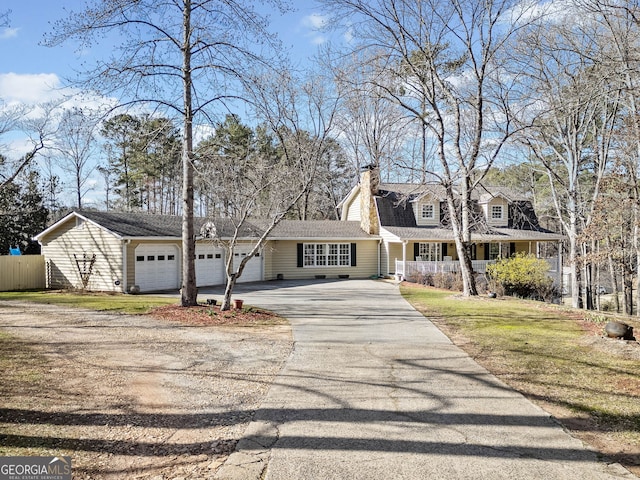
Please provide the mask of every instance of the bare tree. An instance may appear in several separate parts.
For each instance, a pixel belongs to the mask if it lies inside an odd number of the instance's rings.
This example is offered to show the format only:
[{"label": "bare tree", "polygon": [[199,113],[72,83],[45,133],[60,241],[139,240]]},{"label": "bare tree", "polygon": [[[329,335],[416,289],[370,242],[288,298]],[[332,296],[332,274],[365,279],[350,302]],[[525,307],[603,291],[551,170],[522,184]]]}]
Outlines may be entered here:
[{"label": "bare tree", "polygon": [[[242,146],[235,154],[235,163],[229,166],[228,177],[223,183],[226,187],[215,189],[215,201],[227,204],[229,215],[224,219],[211,219],[206,235],[226,250],[226,284],[222,310],[230,309],[232,292],[247,263],[261,251],[273,230],[300,201],[311,191],[318,167],[334,144],[332,134],[338,100],[325,86],[329,83],[315,76],[302,82],[292,76],[289,69],[276,73],[270,73],[260,78],[254,78],[252,103],[257,117],[273,136],[280,156],[275,166],[270,156],[264,157],[261,152]],[[241,239],[249,236],[256,239],[251,249],[238,263],[234,263],[234,253]],[[261,218],[254,218],[258,212],[262,212]]]},{"label": "bare tree", "polygon": [[0,27],[8,27],[10,24],[9,20],[9,16],[11,12],[11,10],[6,10],[8,11],[0,12]]},{"label": "bare tree", "polygon": [[[593,20],[577,9],[566,13],[566,21],[559,22],[543,19],[522,31],[519,46],[513,49],[515,68],[526,93],[517,100],[528,107],[520,109],[519,120],[525,129],[520,139],[545,167],[557,215],[569,240],[569,265],[571,273],[571,290],[573,307],[580,307],[585,300],[587,307],[592,308],[592,272],[587,261],[589,246],[580,242],[580,233],[590,224],[602,182],[608,166],[619,121],[621,91],[618,77],[603,64],[604,43],[599,38],[601,33]],[[569,17],[581,18],[581,22],[572,22]]]},{"label": "bare tree", "polygon": [[381,90],[386,97],[401,106],[407,114],[424,125],[429,140],[435,147],[439,167],[432,172],[444,187],[457,253],[460,260],[464,295],[477,295],[471,260],[472,193],[513,133],[511,119],[505,105],[512,79],[502,75],[498,54],[507,47],[507,42],[533,9],[513,0],[454,0],[447,2],[436,0],[320,0],[333,15],[333,24],[346,24],[351,31],[353,49],[372,53],[362,58],[374,58],[370,71],[378,72],[367,80],[370,85]]},{"label": "bare tree", "polygon": [[[176,115],[182,126],[182,259],[183,271],[181,302],[183,306],[195,305],[197,301],[195,274],[194,185],[193,173],[194,143],[194,124],[210,121],[216,107],[241,96],[241,90],[233,87],[245,78],[247,70],[260,61],[275,66],[275,62],[268,62],[251,49],[251,39],[265,47],[275,46],[274,36],[268,32],[265,18],[255,10],[252,2],[241,0],[162,1],[148,0],[94,0],[80,13],[73,12],[65,19],[56,23],[53,33],[46,38],[46,45],[55,45],[71,39],[79,40],[82,45],[88,45],[113,33],[124,40],[111,57],[100,62],[79,79],[82,85],[119,98],[122,106],[141,104],[151,106],[169,117]],[[269,4],[277,8],[284,8],[280,0],[269,0]]]},{"label": "bare tree", "polygon": [[407,138],[408,121],[397,104],[387,98],[385,90],[379,86],[370,82],[371,76],[378,73],[380,65],[376,65],[375,58],[370,61],[362,59],[360,52],[355,52],[341,58],[325,60],[332,68],[335,84],[342,98],[337,122],[354,160],[354,169],[352,177],[356,177],[364,165],[375,165],[385,172],[388,180],[400,161]]},{"label": "bare tree", "polygon": [[60,119],[52,149],[61,159],[61,167],[71,175],[73,180],[73,188],[76,199],[77,208],[82,209],[82,199],[87,192],[86,183],[96,166],[93,162],[97,148],[95,133],[99,116],[93,112],[77,107],[64,110]]},{"label": "bare tree", "polygon": [[6,106],[0,98],[0,137],[10,133],[18,133],[25,135],[29,144],[28,149],[23,155],[16,159],[5,159],[0,172],[0,191],[15,180],[34,160],[48,145],[55,129],[54,112],[58,105],[57,103],[47,103],[36,106]]},{"label": "bare tree", "polygon": [[[633,230],[632,243],[635,256],[635,266],[632,270],[640,273],[640,184],[638,180],[640,169],[640,107],[638,103],[638,94],[640,90],[640,2],[633,0],[622,2],[610,0],[576,0],[582,9],[587,12],[600,27],[600,36],[603,52],[601,63],[620,81],[622,112],[624,126],[620,131],[620,142],[623,146],[620,158],[620,168],[626,173],[628,180],[632,182],[628,190],[629,198],[634,200],[630,204],[633,220]],[[640,306],[640,289],[636,290],[636,303]],[[640,316],[640,307],[635,313]],[[625,284],[632,285],[632,280]],[[633,302],[627,301],[631,307]]]}]

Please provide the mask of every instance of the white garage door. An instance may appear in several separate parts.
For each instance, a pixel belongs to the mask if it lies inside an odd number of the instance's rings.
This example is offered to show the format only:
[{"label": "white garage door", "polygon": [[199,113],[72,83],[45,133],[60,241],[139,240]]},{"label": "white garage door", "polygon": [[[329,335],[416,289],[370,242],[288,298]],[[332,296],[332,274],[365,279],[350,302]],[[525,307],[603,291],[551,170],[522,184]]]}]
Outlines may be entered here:
[{"label": "white garage door", "polygon": [[[263,279],[262,270],[262,258],[263,260],[262,251],[255,256],[246,264],[242,274],[238,280],[239,283],[245,282],[262,281]],[[251,246],[236,246],[234,253],[234,271],[236,271],[239,264],[243,258],[245,258],[252,248]]]},{"label": "white garage door", "polygon": [[139,286],[140,291],[146,291],[167,290],[179,288],[179,252],[177,246],[173,245],[140,245],[135,250],[135,284]]},{"label": "white garage door", "polygon": [[196,257],[195,261],[196,275],[196,282],[198,287],[203,286],[220,285],[225,283],[224,249],[208,244],[200,244],[196,246]]}]

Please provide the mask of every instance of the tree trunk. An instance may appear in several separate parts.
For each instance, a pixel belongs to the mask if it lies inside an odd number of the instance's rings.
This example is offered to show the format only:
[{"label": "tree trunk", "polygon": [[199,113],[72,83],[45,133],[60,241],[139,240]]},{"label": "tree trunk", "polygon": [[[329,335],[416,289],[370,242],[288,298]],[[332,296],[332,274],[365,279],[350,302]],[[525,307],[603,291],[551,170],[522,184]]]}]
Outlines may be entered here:
[{"label": "tree trunk", "polygon": [[233,273],[227,276],[227,280],[225,288],[224,296],[223,301],[221,307],[221,311],[226,311],[230,310],[231,306],[231,299],[234,288],[237,281],[237,274]]},{"label": "tree trunk", "polygon": [[470,296],[477,295],[477,291],[472,271],[472,265],[469,253],[468,244],[464,238],[465,236],[458,221],[456,210],[452,195],[448,194],[447,202],[456,246],[456,249],[459,260],[463,285],[463,296]]},{"label": "tree trunk", "polygon": [[[640,276],[640,226],[638,225],[639,217],[639,210],[637,194],[636,192],[636,201],[632,204],[634,205],[633,210],[634,225],[633,234],[633,242],[636,260],[636,275]],[[636,314],[640,317],[640,285],[636,292],[637,297],[636,298]],[[631,278],[630,282],[633,286],[633,273],[630,274]],[[631,308],[633,308],[633,295],[631,301]]]},{"label": "tree trunk", "polygon": [[182,277],[181,306],[192,306],[197,305],[197,295],[195,269],[194,193],[193,178],[194,174],[192,161],[193,151],[193,129],[191,62],[190,40],[191,30],[191,0],[185,0],[183,14],[183,64],[182,73],[183,77],[184,115],[183,149],[182,154],[183,180],[182,245],[183,249],[182,254],[183,273]]},{"label": "tree trunk", "polygon": [[612,292],[614,297],[614,301],[616,313],[620,313],[619,284],[614,263],[612,255],[612,250],[610,238],[609,236],[606,237],[607,257],[608,269],[612,284]]}]

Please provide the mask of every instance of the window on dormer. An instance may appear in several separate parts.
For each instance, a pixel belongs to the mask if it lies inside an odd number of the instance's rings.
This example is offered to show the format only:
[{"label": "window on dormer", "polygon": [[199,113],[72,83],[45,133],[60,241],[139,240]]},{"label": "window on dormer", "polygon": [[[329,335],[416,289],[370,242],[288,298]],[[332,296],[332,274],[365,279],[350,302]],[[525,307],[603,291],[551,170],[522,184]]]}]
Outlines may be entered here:
[{"label": "window on dormer", "polygon": [[495,205],[491,207],[491,219],[497,220],[501,220],[503,217],[503,206],[501,205]]},{"label": "window on dormer", "polygon": [[424,219],[433,219],[435,218],[434,205],[432,204],[423,204],[421,207],[421,218]]}]

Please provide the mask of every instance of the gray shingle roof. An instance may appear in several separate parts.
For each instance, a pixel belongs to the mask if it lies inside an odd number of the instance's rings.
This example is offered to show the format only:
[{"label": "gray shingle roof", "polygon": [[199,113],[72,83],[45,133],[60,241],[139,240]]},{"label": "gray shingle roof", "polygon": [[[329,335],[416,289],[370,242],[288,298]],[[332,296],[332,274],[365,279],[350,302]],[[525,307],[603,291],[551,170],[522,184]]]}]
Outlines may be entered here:
[{"label": "gray shingle roof", "polygon": [[[181,238],[182,217],[169,215],[158,215],[141,213],[78,211],[78,214],[94,222],[119,236],[137,238],[152,237]],[[295,220],[282,220],[270,234],[270,238],[288,239],[307,238],[330,239],[357,239],[378,238],[365,233],[360,227],[360,223],[356,221],[343,222],[332,220],[303,221]],[[251,238],[260,236],[269,225],[269,220],[252,220],[244,223],[239,233],[239,238]],[[213,220],[218,235],[224,238],[232,236],[235,229],[230,219],[217,219]],[[200,233],[202,226],[211,220],[197,216],[194,220],[196,235]]]},{"label": "gray shingle roof", "polygon": [[417,227],[414,211],[411,204],[404,198],[395,192],[386,192],[375,198],[380,222],[382,226],[390,225],[404,227]]},{"label": "gray shingle roof", "polygon": [[80,215],[94,222],[112,232],[123,237],[172,237],[181,238],[181,232],[182,218],[178,216],[166,215],[157,215],[141,213],[121,212],[111,212],[85,211],[84,210],[75,212]]},{"label": "gray shingle roof", "polygon": [[[472,232],[471,237],[472,241],[483,242],[536,241],[545,241],[562,240],[564,235],[547,232],[543,232],[528,230],[521,230],[505,228],[492,228],[488,231],[482,233]],[[440,241],[448,241],[453,242],[453,232],[449,229],[433,227],[399,227],[387,226],[382,228],[402,240]]]},{"label": "gray shingle roof", "polygon": [[295,220],[282,220],[275,228],[269,237],[273,238],[294,239],[316,238],[319,239],[374,239],[378,237],[367,234],[362,230],[359,221],[314,220],[303,221]]},{"label": "gray shingle roof", "polygon": [[424,184],[402,183],[383,183],[378,187],[381,194],[393,192],[397,194],[399,198],[401,197],[409,201],[411,201],[425,195],[430,195],[437,199],[444,199],[446,195],[444,187],[438,184]]}]

